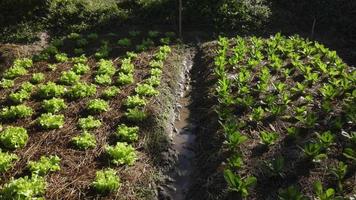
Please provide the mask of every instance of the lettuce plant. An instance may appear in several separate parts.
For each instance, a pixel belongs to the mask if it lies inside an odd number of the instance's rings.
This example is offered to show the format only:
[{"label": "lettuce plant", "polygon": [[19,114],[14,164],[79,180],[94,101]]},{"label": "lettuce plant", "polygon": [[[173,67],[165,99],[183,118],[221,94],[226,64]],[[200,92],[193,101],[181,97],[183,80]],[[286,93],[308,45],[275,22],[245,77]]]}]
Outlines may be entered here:
[{"label": "lettuce plant", "polygon": [[164,64],[163,61],[159,60],[160,61],[153,60],[149,62],[149,66],[152,68],[157,68],[162,69]]},{"label": "lettuce plant", "polygon": [[103,91],[102,96],[105,99],[110,99],[114,97],[120,93],[120,89],[118,87],[112,86],[110,87],[109,87]]},{"label": "lettuce plant", "polygon": [[96,140],[94,135],[86,131],[83,132],[83,133],[78,136],[73,137],[71,141],[73,145],[77,148],[81,150],[85,150],[90,148],[94,148],[96,145]]},{"label": "lettuce plant", "polygon": [[72,71],[77,74],[80,75],[87,73],[90,69],[88,65],[86,64],[81,63],[78,63],[74,64]]},{"label": "lettuce plant", "polygon": [[138,140],[138,135],[139,127],[135,126],[134,127],[130,127],[124,124],[119,124],[117,128],[115,134],[119,139],[120,141],[129,142],[133,142]]},{"label": "lettuce plant", "polygon": [[80,55],[82,56],[76,57],[71,58],[71,59],[74,64],[83,64],[87,63],[88,59],[84,54]]},{"label": "lettuce plant", "polygon": [[36,174],[35,175],[43,176],[51,172],[59,171],[60,169],[60,163],[61,159],[57,156],[48,156],[50,157],[45,156],[41,156],[40,160],[38,161],[29,161],[27,166],[29,170],[32,174],[32,175]]},{"label": "lettuce plant", "polygon": [[11,168],[13,167],[15,161],[19,159],[17,155],[12,153],[4,152],[3,153],[0,149],[0,173],[4,173],[5,172]]},{"label": "lettuce plant", "polygon": [[14,80],[2,78],[0,82],[0,87],[4,89],[12,88],[14,85]]},{"label": "lettuce plant", "polygon": [[27,70],[26,68],[21,66],[14,65],[8,69],[4,72],[4,78],[9,79],[13,79],[20,76],[25,75],[29,72]]},{"label": "lettuce plant", "polygon": [[28,137],[27,131],[25,128],[21,127],[7,126],[0,134],[0,141],[1,145],[8,149],[15,149],[24,147],[26,145],[29,135]]},{"label": "lettuce plant", "polygon": [[87,97],[94,96],[96,92],[96,87],[94,84],[90,84],[78,82],[69,89],[68,93],[67,93],[70,98],[74,99],[83,98]]},{"label": "lettuce plant", "polygon": [[127,113],[126,111],[125,114],[126,118],[132,121],[138,122],[142,121],[147,118],[147,114],[141,109],[136,107],[135,108],[131,108],[127,109]]},{"label": "lettuce plant", "polygon": [[26,100],[30,99],[31,95],[30,93],[25,90],[18,90],[20,91],[10,93],[9,96],[9,100],[17,104],[21,103],[25,100]]},{"label": "lettuce plant", "polygon": [[117,172],[115,170],[108,168],[110,169],[101,170],[96,172],[96,177],[92,184],[92,186],[97,192],[101,194],[105,194],[111,192],[112,192],[120,188],[121,184],[120,178],[117,176]]},{"label": "lettuce plant", "polygon": [[120,46],[129,47],[131,44],[131,40],[128,38],[123,38],[119,40],[118,40],[117,44]]},{"label": "lettuce plant", "polygon": [[75,55],[81,55],[85,53],[84,49],[82,48],[75,48],[73,51]]},{"label": "lettuce plant", "polygon": [[126,74],[133,73],[134,71],[134,66],[131,62],[131,58],[126,58],[121,61],[121,65],[120,72],[122,72]]},{"label": "lettuce plant", "polygon": [[99,99],[93,99],[95,100],[90,100],[87,105],[87,110],[92,113],[97,113],[104,112],[109,110],[109,105],[105,100]]},{"label": "lettuce plant", "polygon": [[58,97],[62,96],[65,92],[65,87],[61,85],[57,85],[56,83],[52,82],[47,82],[46,84],[42,85],[39,86],[39,88],[38,95],[43,98],[47,99],[49,98]]},{"label": "lettuce plant", "polygon": [[79,123],[78,125],[80,129],[85,130],[89,130],[97,128],[101,126],[102,124],[100,120],[96,119],[92,116],[89,116],[85,118],[81,118],[79,119]]},{"label": "lettuce plant", "polygon": [[112,79],[110,75],[106,74],[100,74],[96,75],[94,79],[96,81],[94,82],[100,85],[110,85],[112,83]]},{"label": "lettuce plant", "polygon": [[34,73],[32,76],[31,81],[30,79],[31,83],[36,84],[43,82],[45,79],[45,74],[41,73]]},{"label": "lettuce plant", "polygon": [[245,177],[247,178],[242,178],[238,175],[234,174],[231,170],[227,169],[224,172],[224,177],[229,186],[229,190],[235,192],[240,193],[242,197],[246,197],[249,195],[249,191],[251,187],[255,185],[257,183],[257,179],[255,177],[251,176]]},{"label": "lettuce plant", "polygon": [[137,157],[135,149],[130,145],[129,145],[125,142],[119,142],[114,146],[108,146],[105,148],[106,152],[109,157],[112,164],[119,165],[124,165],[122,164],[129,165],[133,165],[134,163],[137,159]]},{"label": "lettuce plant", "polygon": [[124,103],[124,105],[128,107],[129,108],[140,107],[144,107],[146,104],[146,100],[138,95],[134,95],[132,96],[128,96]]},{"label": "lettuce plant", "polygon": [[159,94],[159,91],[154,88],[153,86],[143,83],[144,84],[137,84],[137,87],[135,88],[135,92],[140,95],[143,96],[154,96]]},{"label": "lettuce plant", "polygon": [[44,178],[39,176],[31,176],[31,178],[30,178],[26,176],[16,179],[12,178],[9,182],[4,185],[0,191],[0,199],[9,200],[15,199],[19,200],[26,199],[40,199],[45,193],[46,183]]},{"label": "lettuce plant", "polygon": [[279,135],[275,132],[262,131],[259,136],[261,140],[261,143],[269,146],[275,144],[275,143],[279,137]]},{"label": "lettuce plant", "polygon": [[55,129],[62,128],[64,124],[64,115],[57,115],[50,113],[44,113],[38,118],[38,122],[41,127],[45,129]]},{"label": "lettuce plant", "polygon": [[134,83],[134,78],[133,74],[127,74],[120,72],[119,72],[117,80],[117,83],[120,85],[126,85]]},{"label": "lettuce plant", "polygon": [[33,113],[33,112],[32,108],[25,105],[18,105],[16,106],[12,106],[3,108],[0,113],[0,117],[3,119],[15,119],[28,117],[32,115]]},{"label": "lettuce plant", "polygon": [[110,60],[100,59],[99,63],[98,64],[98,68],[96,73],[100,75],[107,74],[105,75],[113,76],[115,73],[116,71],[116,67],[115,69],[113,62]]},{"label": "lettuce plant", "polygon": [[68,107],[67,106],[65,103],[64,99],[58,98],[51,98],[53,99],[45,100],[43,101],[42,106],[45,111],[49,113],[55,113],[60,111]]},{"label": "lettuce plant", "polygon": [[57,53],[55,56],[55,60],[58,62],[64,62],[68,61],[68,57],[66,53]]},{"label": "lettuce plant", "polygon": [[78,82],[79,82],[80,78],[80,75],[77,75],[75,72],[71,71],[65,71],[63,72],[62,73],[62,74],[60,78],[60,82],[63,84],[68,85],[72,85]]},{"label": "lettuce plant", "polygon": [[301,193],[296,187],[292,185],[287,188],[283,189],[279,189],[279,193],[278,196],[279,200],[308,200],[308,198]]}]

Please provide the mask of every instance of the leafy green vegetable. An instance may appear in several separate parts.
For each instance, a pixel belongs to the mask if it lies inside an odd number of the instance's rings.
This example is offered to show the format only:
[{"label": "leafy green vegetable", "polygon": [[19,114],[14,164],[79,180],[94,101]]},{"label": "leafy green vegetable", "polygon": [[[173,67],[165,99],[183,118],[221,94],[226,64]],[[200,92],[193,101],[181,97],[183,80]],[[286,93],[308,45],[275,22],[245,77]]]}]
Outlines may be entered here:
[{"label": "leafy green vegetable", "polygon": [[3,131],[0,132],[0,142],[3,147],[10,149],[15,149],[24,147],[26,145],[29,135],[28,137],[27,131],[25,128],[21,127],[17,127],[9,126],[10,127],[6,127]]}]

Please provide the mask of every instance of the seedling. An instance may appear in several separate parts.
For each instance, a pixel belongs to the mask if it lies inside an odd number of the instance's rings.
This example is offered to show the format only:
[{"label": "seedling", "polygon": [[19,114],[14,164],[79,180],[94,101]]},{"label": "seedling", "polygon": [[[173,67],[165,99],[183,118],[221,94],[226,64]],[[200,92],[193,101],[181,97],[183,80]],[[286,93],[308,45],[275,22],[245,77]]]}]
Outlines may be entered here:
[{"label": "seedling", "polygon": [[107,154],[110,158],[111,163],[117,165],[133,165],[134,163],[137,159],[137,155],[135,149],[130,145],[124,142],[119,142],[114,146],[107,146],[105,149]]},{"label": "seedling", "polygon": [[71,87],[68,92],[68,96],[73,99],[83,98],[87,97],[94,96],[96,92],[96,86],[93,84],[81,83],[77,83]]},{"label": "seedling", "polygon": [[18,105],[16,106],[12,106],[3,108],[0,113],[0,117],[3,119],[16,119],[28,117],[32,115],[33,113],[33,112],[32,108],[25,105]]},{"label": "seedling", "polygon": [[60,85],[55,84],[57,83],[50,82],[45,83],[47,84],[41,85],[39,87],[38,95],[43,98],[47,99],[49,98],[58,97],[62,96],[65,92],[65,90],[64,86]]},{"label": "seedling", "polygon": [[120,141],[129,142],[133,142],[137,140],[138,139],[138,135],[139,127],[135,126],[134,127],[130,127],[124,124],[119,124],[117,128],[115,134],[119,139]]},{"label": "seedling", "polygon": [[136,107],[135,108],[131,108],[127,109],[127,112],[125,112],[125,116],[130,120],[136,122],[142,121],[147,118],[147,115],[143,110]]},{"label": "seedling", "polygon": [[224,177],[228,184],[230,192],[231,191],[240,193],[242,197],[246,197],[250,194],[249,193],[250,188],[256,184],[257,180],[255,177],[251,176],[245,177],[247,178],[242,178],[238,175],[234,174],[231,170],[228,169],[224,171]]},{"label": "seedling", "polygon": [[99,99],[93,99],[95,100],[90,100],[87,105],[87,110],[92,113],[97,113],[104,112],[109,110],[109,105],[105,100]]},{"label": "seedling", "polygon": [[80,75],[77,75],[75,72],[71,71],[64,71],[66,72],[62,72],[62,74],[60,78],[60,82],[66,85],[72,85],[78,82],[79,82],[80,78]]},{"label": "seedling", "polygon": [[18,160],[19,159],[17,155],[12,153],[6,152],[2,152],[0,149],[0,173],[3,173],[7,171],[14,166],[14,162]]},{"label": "seedling", "polygon": [[2,146],[8,149],[12,149],[11,150],[24,147],[26,145],[29,135],[28,137],[27,131],[25,128],[21,127],[7,126],[2,132],[1,130],[0,138],[0,142]]},{"label": "seedling", "polygon": [[104,99],[108,99],[107,100],[112,98],[116,96],[120,93],[120,89],[114,86],[112,86],[108,88],[103,91],[102,96]]},{"label": "seedling", "polygon": [[36,84],[43,82],[45,79],[45,75],[42,73],[36,73],[34,74],[33,74],[31,79],[31,83]]},{"label": "seedling", "polygon": [[279,200],[308,200],[308,198],[301,193],[296,187],[292,185],[285,189],[280,189],[278,194]]},{"label": "seedling", "polygon": [[96,145],[96,140],[94,135],[86,131],[84,131],[81,135],[74,137],[73,137],[71,141],[73,145],[77,148],[81,150],[85,150],[90,148],[94,148]]},{"label": "seedling", "polygon": [[96,172],[96,177],[93,183],[92,182],[92,186],[98,193],[102,194],[105,194],[111,192],[112,192],[120,188],[121,184],[120,179],[117,175],[116,171],[112,169],[108,169],[104,170],[101,170]]},{"label": "seedling", "polygon": [[81,63],[76,63],[73,68],[72,71],[77,74],[80,75],[87,73],[90,69],[88,65]]},{"label": "seedling", "polygon": [[97,128],[101,126],[102,124],[100,120],[96,119],[92,116],[89,116],[85,118],[80,118],[79,121],[79,128],[83,130],[89,130]]},{"label": "seedling", "polygon": [[43,176],[49,173],[50,172],[59,171],[60,169],[60,163],[61,159],[57,156],[51,156],[47,157],[42,155],[39,161],[29,161],[27,166],[28,166],[29,171],[33,174],[31,175],[36,175]]},{"label": "seedling", "polygon": [[51,113],[55,113],[60,111],[66,108],[67,108],[66,103],[65,105],[64,99],[57,98],[53,98],[49,100],[44,100],[42,106],[45,111]]},{"label": "seedling", "polygon": [[47,129],[58,129],[63,127],[64,123],[64,115],[57,115],[50,113],[44,113],[46,114],[42,114],[38,119],[38,123],[42,128]]},{"label": "seedling", "polygon": [[275,132],[262,131],[260,134],[261,143],[268,146],[275,144],[276,140],[277,141],[279,137],[279,135]]},{"label": "seedling", "polygon": [[26,176],[16,179],[12,178],[9,182],[4,185],[0,191],[0,197],[7,200],[14,199],[40,199],[45,193],[46,183],[44,178],[39,176],[31,176],[31,178],[30,178]]}]

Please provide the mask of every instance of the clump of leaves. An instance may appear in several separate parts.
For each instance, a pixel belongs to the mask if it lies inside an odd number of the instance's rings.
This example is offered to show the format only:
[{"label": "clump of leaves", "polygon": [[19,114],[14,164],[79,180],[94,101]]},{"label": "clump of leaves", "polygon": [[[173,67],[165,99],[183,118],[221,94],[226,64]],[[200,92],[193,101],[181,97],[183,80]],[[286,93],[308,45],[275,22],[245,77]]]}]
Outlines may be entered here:
[{"label": "clump of leaves", "polygon": [[278,156],[278,157],[274,159],[269,162],[266,162],[266,164],[269,170],[273,176],[278,175],[282,177],[284,176],[283,171],[285,164],[285,160],[283,156]]},{"label": "clump of leaves", "polygon": [[117,128],[115,134],[119,139],[120,141],[129,142],[133,142],[137,140],[138,139],[138,135],[139,127],[135,126],[134,127],[130,127],[124,124],[119,124]]},{"label": "clump of leaves", "polygon": [[49,100],[44,100],[42,106],[45,111],[49,113],[55,113],[60,111],[68,107],[66,105],[64,99],[58,98],[53,98]]},{"label": "clump of leaves", "polygon": [[126,74],[122,72],[119,72],[117,80],[117,83],[120,85],[125,85],[130,84],[134,82],[134,79],[133,74],[129,73],[131,74]]},{"label": "clump of leaves", "polygon": [[102,96],[105,99],[110,99],[116,96],[120,91],[120,89],[118,87],[112,86],[110,87],[109,87],[103,91]]},{"label": "clump of leaves", "polygon": [[80,75],[82,75],[88,72],[90,69],[88,65],[81,63],[78,63],[74,64],[72,71],[77,74]]},{"label": "clump of leaves", "polygon": [[81,150],[85,150],[90,148],[94,148],[96,145],[96,140],[94,135],[86,131],[84,131],[81,135],[73,137],[71,141],[73,145],[77,148]]},{"label": "clump of leaves", "polygon": [[128,107],[127,112],[125,112],[125,115],[129,120],[137,122],[142,121],[145,119],[146,119],[147,115],[144,111],[144,110],[141,109],[137,107],[133,108],[129,108]]},{"label": "clump of leaves", "polygon": [[257,180],[255,177],[251,176],[245,177],[247,178],[242,178],[231,171],[231,170],[228,169],[224,171],[224,177],[228,184],[229,188],[229,190],[235,192],[240,193],[242,197],[246,197],[250,194],[249,193],[250,188],[256,184]]},{"label": "clump of leaves", "polygon": [[68,57],[66,53],[57,53],[55,56],[55,60],[58,62],[64,62],[68,61]]},{"label": "clump of leaves", "polygon": [[97,64],[99,65],[97,70],[97,74],[100,75],[107,74],[105,75],[113,76],[115,74],[116,70],[116,68],[114,66],[113,62],[110,60],[100,59],[99,63]]},{"label": "clump of leaves", "polygon": [[34,73],[32,76],[31,81],[30,79],[31,83],[36,84],[43,82],[45,79],[45,75],[42,73]]},{"label": "clump of leaves", "polygon": [[33,112],[32,108],[25,105],[15,105],[17,106],[12,106],[3,108],[0,113],[0,117],[3,119],[12,119],[23,118],[31,116],[33,113]]},{"label": "clump of leaves", "polygon": [[85,118],[80,118],[79,121],[79,128],[81,128],[83,130],[89,130],[100,127],[102,124],[100,120],[96,119],[92,116],[89,116]]},{"label": "clump of leaves", "polygon": [[0,87],[4,89],[12,88],[14,85],[14,80],[2,78],[0,82]]},{"label": "clump of leaves", "polygon": [[25,75],[28,73],[27,69],[21,66],[14,65],[8,69],[4,72],[4,78],[9,79],[13,79],[20,76]]},{"label": "clump of leaves", "polygon": [[99,74],[95,76],[95,83],[99,84],[100,85],[110,85],[112,83],[112,79],[110,75],[106,74]]},{"label": "clump of leaves", "polygon": [[279,135],[275,132],[262,131],[260,134],[261,143],[270,146],[268,145],[273,145],[277,140],[279,137]]},{"label": "clump of leaves", "polygon": [[336,197],[335,192],[336,191],[332,188],[329,188],[325,190],[323,187],[321,182],[320,181],[316,181],[313,185],[314,191],[319,200],[342,200],[343,198]]},{"label": "clump of leaves", "polygon": [[47,82],[46,84],[42,85],[39,86],[39,88],[38,95],[43,98],[47,99],[49,98],[58,97],[62,96],[65,92],[65,87],[61,85],[57,85],[56,83],[52,82]]},{"label": "clump of leaves", "polygon": [[25,100],[26,100],[30,99],[31,95],[30,93],[25,90],[22,89],[20,90],[19,91],[10,93],[9,98],[9,100],[13,102],[19,104],[17,103],[21,103]]},{"label": "clump of leaves", "polygon": [[7,126],[0,134],[0,141],[1,145],[8,149],[15,149],[24,147],[26,145],[28,138],[27,130],[25,128],[21,127]]},{"label": "clump of leaves", "polygon": [[125,142],[119,142],[114,146],[108,146],[105,148],[106,152],[110,159],[111,163],[115,164],[116,165],[122,165],[124,164],[129,165],[133,165],[134,163],[137,159],[137,157],[135,149],[130,145],[129,145]]},{"label": "clump of leaves", "polygon": [[109,110],[109,105],[105,100],[99,99],[93,99],[95,100],[90,100],[87,105],[87,110],[92,113],[97,113],[104,112]]},{"label": "clump of leaves", "polygon": [[[84,64],[88,61],[88,59],[83,53],[82,55],[78,57],[74,57],[71,59],[74,64]],[[75,69],[75,65],[74,66]],[[80,66],[79,68],[81,68]]]},{"label": "clump of leaves", "polygon": [[117,44],[121,46],[129,47],[131,44],[131,40],[128,38],[123,38],[119,40],[118,40]]},{"label": "clump of leaves", "polygon": [[20,199],[40,199],[45,193],[46,183],[44,178],[39,176],[31,176],[33,177],[29,178],[26,176],[16,179],[12,178],[9,182],[4,185],[0,191],[0,198],[5,200]]},{"label": "clump of leaves", "polygon": [[133,73],[134,71],[134,66],[131,62],[131,58],[126,58],[121,61],[121,65],[120,72],[122,72],[126,74]]},{"label": "clump of leaves", "polygon": [[5,172],[11,168],[13,167],[14,163],[14,161],[18,160],[18,156],[15,154],[10,153],[6,152],[2,152],[0,149],[0,173],[4,173]]},{"label": "clump of leaves", "polygon": [[327,155],[323,153],[322,152],[323,149],[322,144],[314,142],[313,142],[306,144],[303,149],[302,149],[305,155],[314,162],[319,162],[327,157]]},{"label": "clump of leaves", "polygon": [[308,200],[308,198],[301,193],[295,186],[289,186],[288,188],[284,189],[280,189],[279,192],[279,196],[278,194],[279,200]]},{"label": "clump of leaves", "polygon": [[80,75],[77,75],[75,72],[71,71],[65,71],[63,72],[62,73],[62,74],[60,78],[60,82],[66,85],[72,85],[76,83],[80,80]]},{"label": "clump of leaves", "polygon": [[96,91],[96,86],[93,84],[81,83],[79,82],[74,85],[69,89],[68,94],[69,97],[75,99],[89,97],[95,95]]},{"label": "clump of leaves", "polygon": [[101,170],[96,172],[96,177],[93,183],[92,182],[92,187],[99,193],[104,194],[115,191],[116,190],[120,188],[121,184],[120,178],[117,175],[116,171],[112,169],[108,168],[110,169]]},{"label": "clump of leaves", "polygon": [[157,90],[152,86],[148,84],[144,83],[145,84],[137,84],[137,87],[135,88],[135,92],[140,95],[145,96],[154,96],[159,94],[159,91]]},{"label": "clump of leaves", "polygon": [[40,160],[38,161],[29,161],[27,166],[31,173],[34,174],[38,175],[43,176],[50,172],[59,171],[60,169],[60,163],[61,159],[57,156],[48,156],[50,157],[45,156],[41,156]]},{"label": "clump of leaves", "polygon": [[64,124],[64,115],[57,115],[50,113],[44,113],[38,118],[38,122],[41,127],[45,129],[55,129],[62,128]]},{"label": "clump of leaves", "polygon": [[138,107],[142,107],[146,105],[146,100],[138,95],[134,95],[132,96],[128,96],[124,103],[124,105],[130,108]]}]

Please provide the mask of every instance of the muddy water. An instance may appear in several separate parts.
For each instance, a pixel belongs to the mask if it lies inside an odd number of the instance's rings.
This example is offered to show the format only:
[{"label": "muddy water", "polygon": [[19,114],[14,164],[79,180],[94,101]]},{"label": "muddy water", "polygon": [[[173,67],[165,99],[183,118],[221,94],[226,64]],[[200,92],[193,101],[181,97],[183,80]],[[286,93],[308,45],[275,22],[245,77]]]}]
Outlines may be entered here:
[{"label": "muddy water", "polygon": [[191,113],[190,106],[191,102],[190,79],[190,70],[193,64],[191,56],[188,56],[184,62],[185,68],[184,78],[182,79],[180,95],[179,99],[177,100],[176,119],[174,125],[175,130],[173,137],[173,147],[176,152],[177,156],[177,160],[176,165],[170,176],[173,181],[172,186],[168,192],[173,200],[184,200],[187,192],[190,186],[191,180],[190,180],[194,167],[194,162],[193,162],[195,155],[193,147],[195,143],[195,136],[194,132],[195,126],[194,119],[191,118]]}]

